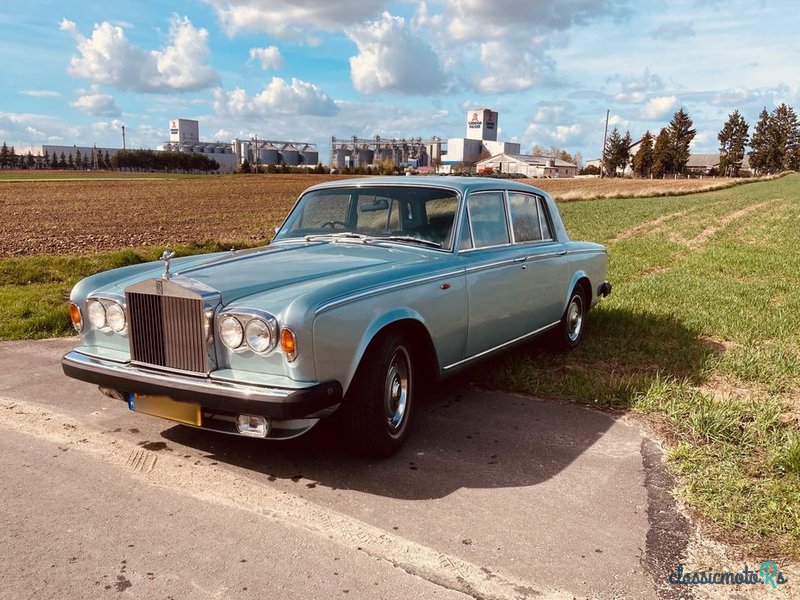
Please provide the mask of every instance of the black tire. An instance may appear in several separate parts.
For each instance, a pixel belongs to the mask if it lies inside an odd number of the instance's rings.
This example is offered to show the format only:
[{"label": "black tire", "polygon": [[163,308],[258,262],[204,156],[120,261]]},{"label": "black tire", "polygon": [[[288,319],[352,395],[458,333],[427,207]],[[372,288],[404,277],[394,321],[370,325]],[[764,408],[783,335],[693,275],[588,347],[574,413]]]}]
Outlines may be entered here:
[{"label": "black tire", "polygon": [[399,449],[408,435],[415,397],[415,378],[412,348],[406,337],[397,332],[389,332],[375,339],[367,350],[346,395],[343,409],[346,428],[350,430],[350,443],[357,453],[375,458],[387,458]]},{"label": "black tire", "polygon": [[550,344],[553,350],[560,352],[568,352],[578,347],[582,340],[584,335],[588,305],[582,288],[578,285],[574,288],[558,326],[550,334]]}]

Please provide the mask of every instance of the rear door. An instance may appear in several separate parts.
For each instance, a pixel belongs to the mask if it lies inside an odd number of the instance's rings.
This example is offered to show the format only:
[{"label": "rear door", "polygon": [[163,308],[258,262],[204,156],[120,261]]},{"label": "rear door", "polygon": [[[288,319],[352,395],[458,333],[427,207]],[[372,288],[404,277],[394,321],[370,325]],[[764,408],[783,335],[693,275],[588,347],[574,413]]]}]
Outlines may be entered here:
[{"label": "rear door", "polygon": [[466,356],[470,357],[492,349],[524,334],[528,325],[529,306],[523,292],[527,273],[523,268],[527,250],[515,247],[512,242],[505,196],[503,191],[472,192],[467,198],[467,209],[461,233],[459,256],[463,258],[466,272],[469,313],[469,324]]}]

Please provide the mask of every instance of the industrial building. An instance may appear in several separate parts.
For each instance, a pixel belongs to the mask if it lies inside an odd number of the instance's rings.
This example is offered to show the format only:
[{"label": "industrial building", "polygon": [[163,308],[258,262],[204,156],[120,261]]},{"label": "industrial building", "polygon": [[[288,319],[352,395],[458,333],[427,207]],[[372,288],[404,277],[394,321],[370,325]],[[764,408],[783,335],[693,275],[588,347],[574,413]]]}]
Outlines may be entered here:
[{"label": "industrial building", "polygon": [[503,142],[497,140],[498,124],[498,113],[485,108],[466,111],[466,136],[462,138],[448,138],[447,147],[441,157],[442,172],[449,172],[457,167],[471,172],[480,160],[501,154],[516,155],[520,154],[520,144],[515,142]]},{"label": "industrial building", "polygon": [[401,167],[429,167],[437,164],[441,154],[441,139],[436,137],[426,140],[419,138],[383,138],[376,136],[372,139],[361,139],[355,136],[344,140],[331,137],[330,158],[329,164],[334,169],[366,167],[388,162]]},{"label": "industrial building", "polygon": [[216,161],[220,166],[219,171],[223,173],[237,171],[246,159],[252,166],[275,166],[284,164],[288,166],[316,166],[320,160],[316,145],[306,142],[250,139],[246,140],[235,139],[231,142],[201,142],[199,138],[199,124],[197,120],[173,119],[170,123],[170,134],[169,141],[157,147],[158,150],[168,152],[192,152],[206,155]]}]

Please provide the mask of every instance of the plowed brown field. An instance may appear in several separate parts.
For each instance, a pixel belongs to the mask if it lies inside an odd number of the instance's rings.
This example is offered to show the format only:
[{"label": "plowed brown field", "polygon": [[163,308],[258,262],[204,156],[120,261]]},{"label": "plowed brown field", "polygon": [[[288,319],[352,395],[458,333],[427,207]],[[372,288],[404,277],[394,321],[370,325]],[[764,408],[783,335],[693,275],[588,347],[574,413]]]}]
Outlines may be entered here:
[{"label": "plowed brown field", "polygon": [[[130,177],[112,178],[78,174],[79,179],[45,179],[0,181],[0,257],[36,254],[84,254],[129,247],[174,245],[196,241],[255,242],[271,238],[273,227],[279,224],[302,190],[313,184],[348,177],[317,175],[212,176],[174,178],[152,177]],[[721,184],[726,180],[659,180],[655,181],[580,179],[528,181],[546,190],[563,200],[622,195],[649,195],[706,189],[710,183]],[[64,173],[65,178],[77,176],[73,173]]]}]

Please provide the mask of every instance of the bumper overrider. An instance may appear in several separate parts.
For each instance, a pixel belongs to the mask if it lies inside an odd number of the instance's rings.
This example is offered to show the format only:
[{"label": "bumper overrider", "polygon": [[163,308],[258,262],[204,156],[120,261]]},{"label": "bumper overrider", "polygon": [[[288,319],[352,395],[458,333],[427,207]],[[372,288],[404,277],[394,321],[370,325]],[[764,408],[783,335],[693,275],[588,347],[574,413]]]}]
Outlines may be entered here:
[{"label": "bumper overrider", "polygon": [[[279,388],[214,380],[207,377],[160,371],[139,366],[107,360],[73,351],[61,357],[64,375],[122,393],[122,399],[127,399],[132,393],[152,396],[166,396],[176,401],[201,405],[203,411],[232,415],[240,414],[255,415],[272,420],[285,421],[299,419],[313,419],[329,412],[342,401],[342,388],[339,382],[333,381],[295,388]],[[212,429],[227,429],[211,426]]]}]

